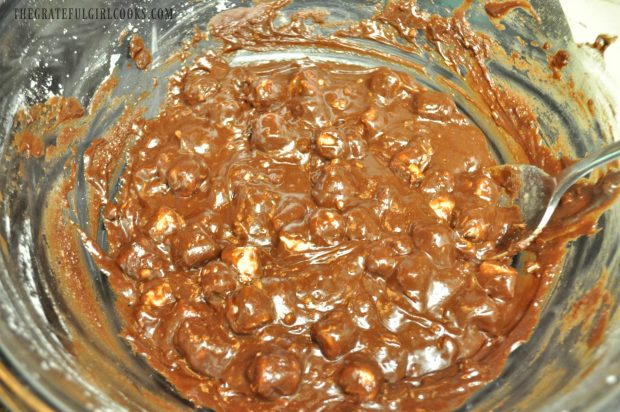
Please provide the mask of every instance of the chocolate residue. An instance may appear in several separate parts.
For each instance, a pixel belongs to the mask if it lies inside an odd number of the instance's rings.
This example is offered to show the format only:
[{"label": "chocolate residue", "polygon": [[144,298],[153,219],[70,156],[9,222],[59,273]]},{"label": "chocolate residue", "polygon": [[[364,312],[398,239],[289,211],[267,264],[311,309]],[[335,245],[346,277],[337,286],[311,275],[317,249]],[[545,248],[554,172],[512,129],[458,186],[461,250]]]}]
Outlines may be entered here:
[{"label": "chocolate residue", "polygon": [[27,130],[16,134],[14,138],[14,146],[16,149],[18,151],[29,156],[36,157],[41,157],[45,152],[45,144],[40,138],[29,131]]},{"label": "chocolate residue", "polygon": [[27,110],[21,110],[16,114],[14,128],[16,131],[13,142],[14,147],[20,152],[35,157],[42,157],[46,152],[46,148],[45,137],[55,132],[60,134],[56,145],[65,145],[70,139],[70,130],[74,120],[81,118],[84,114],[84,109],[78,100],[73,97],[66,98],[53,96],[43,103],[34,105]]},{"label": "chocolate residue", "polygon": [[[513,142],[518,145],[512,153],[518,161],[537,165],[553,176],[557,174],[564,166],[561,160],[557,159],[543,143],[537,127],[537,119],[527,105],[511,92],[496,85],[486,66],[491,50],[491,42],[488,37],[473,31],[465,17],[466,8],[458,9],[452,17],[442,18],[438,16],[424,17],[416,2],[411,0],[398,3],[389,3],[383,12],[376,18],[388,24],[400,33],[410,33],[419,30],[426,34],[426,38],[436,50],[444,64],[454,72],[459,74],[459,66],[467,69],[463,77],[470,87],[471,93],[481,100],[482,105],[480,109],[490,114],[490,118],[506,134],[502,137],[508,142]],[[406,49],[413,53],[420,52],[414,45]],[[363,37],[370,37],[363,33]]]},{"label": "chocolate residue", "polygon": [[553,77],[556,79],[560,79],[562,75],[561,70],[569,64],[570,59],[570,55],[567,51],[563,50],[559,50],[551,57],[549,61],[549,65],[553,72]]},{"label": "chocolate residue", "polygon": [[612,36],[603,34],[599,34],[593,43],[589,43],[588,45],[593,48],[597,50],[603,55],[607,49],[614,43],[618,40],[618,36]]},{"label": "chocolate residue", "polygon": [[60,105],[58,111],[57,117],[59,123],[69,120],[80,118],[84,115],[84,109],[79,101],[73,97],[64,99],[60,99]]},{"label": "chocolate residue", "polygon": [[[427,14],[413,1],[391,2],[373,18],[324,39],[307,25],[308,15],[299,12],[287,23],[275,24],[287,1],[222,12],[209,23],[210,33],[223,47],[207,52],[169,78],[169,97],[151,120],[130,108],[110,132],[94,141],[83,154],[90,214],[88,230],[82,230],[60,211],[76,179],[75,164],[47,211],[49,249],[71,275],[81,271],[76,243],[80,242],[110,281],[127,342],[187,400],[219,410],[452,410],[500,374],[514,345],[529,339],[570,239],[593,232],[597,218],[618,197],[620,173],[609,172],[594,183],[583,182],[568,193],[550,225],[522,257],[526,273],[517,273],[510,256],[494,258],[521,223],[517,210],[499,205],[503,188],[493,183],[488,169],[495,164],[483,132],[459,111],[451,95],[422,87],[405,73],[384,67],[370,68],[302,59],[234,67],[227,58],[239,49],[264,51],[291,45],[334,48],[391,60],[349,42],[351,38],[373,39],[415,54],[422,49],[416,42],[424,37],[426,50],[471,88],[471,101],[498,128],[515,159],[539,166],[556,175],[571,161],[557,158],[542,142],[536,117],[525,103],[505,87],[498,87],[485,65],[492,51],[490,39],[472,30],[465,17],[471,2],[466,2],[449,17]],[[139,36],[133,36],[129,50],[137,66],[147,52]],[[95,230],[104,225],[107,243],[95,243]],[[87,291],[78,290],[75,299],[91,300]],[[120,175],[120,192],[113,192]]]},{"label": "chocolate residue", "polygon": [[134,61],[137,68],[141,70],[145,70],[149,66],[152,61],[152,57],[150,51],[146,47],[144,41],[142,37],[138,35],[132,35],[131,39],[129,43],[129,55]]},{"label": "chocolate residue", "polygon": [[[611,301],[611,297],[606,287],[609,277],[606,271],[599,279],[594,286],[574,303],[569,314],[570,324],[581,329],[582,333],[587,334],[589,337],[587,341],[588,349],[593,349],[601,343],[607,330],[607,325],[610,319]],[[598,310],[591,310],[596,307]]]},{"label": "chocolate residue", "polygon": [[501,19],[505,17],[509,13],[516,8],[520,8],[524,10],[534,17],[540,22],[540,18],[533,8],[528,0],[506,0],[508,1],[494,2],[489,2],[485,4],[485,10],[488,16],[494,19]]}]

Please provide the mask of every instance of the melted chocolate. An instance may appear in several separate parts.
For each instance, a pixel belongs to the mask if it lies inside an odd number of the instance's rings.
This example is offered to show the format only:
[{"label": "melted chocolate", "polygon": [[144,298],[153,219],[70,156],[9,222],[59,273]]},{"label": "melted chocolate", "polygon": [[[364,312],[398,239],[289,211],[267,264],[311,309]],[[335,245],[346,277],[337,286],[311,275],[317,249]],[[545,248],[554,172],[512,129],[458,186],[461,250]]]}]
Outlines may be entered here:
[{"label": "melted chocolate", "polygon": [[368,402],[383,408],[396,401],[404,407],[420,403],[402,391],[423,379],[433,381],[437,372],[451,369],[489,349],[509,331],[529,302],[514,294],[519,280],[508,259],[493,261],[503,239],[519,221],[518,211],[497,206],[500,190],[484,168],[494,165],[483,134],[459,113],[449,95],[423,89],[404,74],[382,68],[370,70],[356,67],[306,61],[231,68],[222,60],[213,58],[185,71],[170,87],[179,92],[155,119],[145,122],[123,178],[126,183],[116,202],[105,209],[110,252],[129,283],[129,309],[125,309],[126,337],[150,359],[167,366],[160,371],[176,386],[190,378],[199,381],[187,395],[197,403],[223,410],[289,408],[319,409],[328,405]]},{"label": "melted chocolate", "polygon": [[496,19],[500,19],[506,16],[513,10],[517,8],[521,8],[525,10],[531,14],[537,16],[528,0],[506,0],[508,1],[494,2],[489,2],[485,4],[485,10],[489,17]]},{"label": "melted chocolate", "polygon": [[152,61],[152,56],[150,52],[146,47],[144,41],[142,37],[138,35],[132,35],[131,39],[129,43],[129,55],[134,61],[137,68],[141,70],[145,70],[149,66]]},{"label": "melted chocolate", "polygon": [[589,46],[597,50],[603,55],[609,47],[616,42],[618,38],[617,36],[612,36],[603,34],[599,34],[593,43],[589,44]]},{"label": "melted chocolate", "polygon": [[562,69],[568,65],[570,60],[570,55],[567,51],[563,50],[559,50],[550,58],[549,63],[550,67],[553,72],[553,76],[556,80],[561,78],[561,73]]}]

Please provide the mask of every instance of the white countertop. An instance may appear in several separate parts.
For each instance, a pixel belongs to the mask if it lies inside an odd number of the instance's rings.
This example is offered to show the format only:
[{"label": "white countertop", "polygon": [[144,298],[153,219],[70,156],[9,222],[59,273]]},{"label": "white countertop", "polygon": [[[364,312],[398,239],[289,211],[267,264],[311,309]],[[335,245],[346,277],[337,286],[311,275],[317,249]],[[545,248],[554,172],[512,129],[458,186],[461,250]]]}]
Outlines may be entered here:
[{"label": "white countertop", "polygon": [[607,71],[610,76],[615,82],[616,90],[620,92],[620,0],[560,0],[569,23],[576,43],[592,43],[600,33],[613,36],[619,36],[618,41],[611,45],[605,53],[604,57]]}]

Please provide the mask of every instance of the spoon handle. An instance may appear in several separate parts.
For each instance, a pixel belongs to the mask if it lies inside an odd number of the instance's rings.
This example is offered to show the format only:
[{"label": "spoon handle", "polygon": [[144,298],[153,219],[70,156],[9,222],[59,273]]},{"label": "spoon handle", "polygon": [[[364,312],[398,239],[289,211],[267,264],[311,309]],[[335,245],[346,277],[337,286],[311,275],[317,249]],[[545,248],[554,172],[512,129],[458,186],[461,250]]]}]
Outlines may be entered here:
[{"label": "spoon handle", "polygon": [[539,234],[549,221],[554,212],[559,204],[562,197],[569,188],[575,184],[578,180],[592,172],[594,170],[616,159],[620,158],[620,141],[617,141],[597,151],[562,171],[556,178],[556,186],[548,202],[547,207],[536,228],[528,240],[529,241]]},{"label": "spoon handle", "polygon": [[581,178],[587,175],[596,169],[616,159],[620,158],[620,141],[617,141],[607,146],[602,148],[567,168],[556,177],[557,184],[555,196],[561,197],[567,190]]}]

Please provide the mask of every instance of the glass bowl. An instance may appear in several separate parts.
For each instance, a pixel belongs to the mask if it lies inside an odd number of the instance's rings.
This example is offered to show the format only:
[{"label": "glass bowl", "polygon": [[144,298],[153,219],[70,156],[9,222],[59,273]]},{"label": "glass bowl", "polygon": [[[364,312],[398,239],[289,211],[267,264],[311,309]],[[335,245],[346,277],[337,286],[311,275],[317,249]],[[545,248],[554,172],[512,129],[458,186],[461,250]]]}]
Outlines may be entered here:
[{"label": "glass bowl", "polygon": [[[58,270],[54,256],[49,256],[44,217],[50,193],[65,172],[63,165],[70,158],[80,159],[88,145],[119,117],[123,106],[111,104],[99,114],[73,154],[69,151],[49,160],[18,156],[11,146],[13,119],[19,108],[46,100],[51,95],[75,96],[88,108],[98,85],[114,70],[120,81],[110,98],[122,98],[150,91],[143,103],[152,115],[165,94],[165,81],[153,86],[152,76],[166,76],[179,67],[165,58],[193,33],[196,25],[204,28],[210,17],[223,9],[250,5],[243,0],[224,0],[180,3],[170,0],[134,2],[131,7],[174,9],[172,20],[16,20],[15,8],[41,6],[33,1],[6,1],[0,8],[0,117],[2,125],[0,179],[0,398],[10,410],[180,410],[193,408],[118,337],[119,328],[107,279],[98,271],[86,252],[75,258],[84,262],[86,273]],[[616,205],[600,219],[598,233],[573,241],[540,316],[539,324],[530,340],[515,348],[501,376],[472,397],[462,410],[616,411],[620,402],[620,316],[618,301],[603,296],[620,296],[620,205]],[[619,98],[608,89],[604,72],[594,51],[574,45],[559,3],[555,0],[531,0],[543,23],[539,24],[521,9],[504,19],[505,30],[496,29],[478,5],[469,13],[473,29],[490,35],[505,51],[518,53],[544,72],[548,56],[538,45],[548,42],[552,49],[568,49],[572,60],[563,73],[574,85],[529,75],[534,72],[496,59],[489,65],[494,77],[522,95],[537,113],[545,142],[572,156],[582,156],[620,135],[614,112]],[[369,17],[381,2],[301,0],[286,8],[290,11],[305,8],[327,9],[334,20],[354,20]],[[358,56],[300,47],[271,53],[238,53],[232,63],[308,56],[317,59],[343,60],[364,65],[389,64]],[[118,40],[132,31],[142,34],[154,55],[153,68],[145,74],[128,66],[126,43]],[[452,76],[432,61],[367,41],[365,45],[425,65],[429,76],[412,75],[431,88],[446,88],[438,79]],[[496,131],[458,93],[455,97],[462,110],[486,132],[500,162],[512,160],[493,139]],[[100,228],[87,228],[88,206],[78,177],[72,212],[78,224],[105,240]],[[422,8],[445,14],[461,2],[454,0],[418,1]],[[91,1],[89,7],[128,8],[122,1]],[[52,7],[84,7],[83,1],[56,1]],[[595,111],[592,116],[583,105],[591,99]],[[199,49],[211,47],[205,42]]]}]

